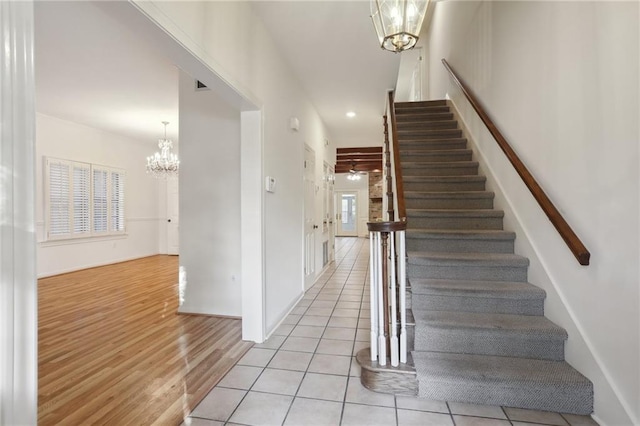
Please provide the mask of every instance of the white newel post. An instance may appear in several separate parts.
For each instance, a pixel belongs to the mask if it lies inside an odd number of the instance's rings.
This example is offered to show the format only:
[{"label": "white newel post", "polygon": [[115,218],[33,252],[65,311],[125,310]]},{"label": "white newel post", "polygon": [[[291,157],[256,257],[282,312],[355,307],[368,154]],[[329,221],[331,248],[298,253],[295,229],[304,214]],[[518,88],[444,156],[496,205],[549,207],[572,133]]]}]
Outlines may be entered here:
[{"label": "white newel post", "polygon": [[378,354],[377,347],[377,332],[378,322],[377,315],[378,311],[377,307],[378,303],[377,298],[377,280],[378,282],[376,261],[377,257],[377,237],[378,233],[370,232],[370,302],[370,320],[371,324],[370,337],[370,357],[371,361],[377,361]]},{"label": "white newel post", "polygon": [[37,425],[37,296],[35,252],[35,127],[33,45],[33,3],[29,1],[0,1],[0,223],[0,425]]}]

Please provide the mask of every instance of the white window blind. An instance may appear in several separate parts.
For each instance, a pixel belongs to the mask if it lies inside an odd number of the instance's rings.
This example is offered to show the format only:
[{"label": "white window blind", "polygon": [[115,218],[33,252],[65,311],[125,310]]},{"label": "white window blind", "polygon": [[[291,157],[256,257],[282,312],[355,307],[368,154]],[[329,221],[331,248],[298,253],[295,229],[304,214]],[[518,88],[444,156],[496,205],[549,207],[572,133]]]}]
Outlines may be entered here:
[{"label": "white window blind", "polygon": [[124,221],[124,190],[125,186],[124,177],[124,173],[115,171],[111,171],[111,198],[110,202],[111,210],[111,225],[110,230],[116,232],[121,232],[125,230]]},{"label": "white window blind", "polygon": [[45,162],[46,166],[45,176],[46,206],[46,230],[48,239],[60,239],[117,234],[125,233],[125,174],[124,170],[72,161],[47,158]]},{"label": "white window blind", "polygon": [[93,168],[93,233],[104,233],[108,231],[108,180],[108,171],[103,169]]}]

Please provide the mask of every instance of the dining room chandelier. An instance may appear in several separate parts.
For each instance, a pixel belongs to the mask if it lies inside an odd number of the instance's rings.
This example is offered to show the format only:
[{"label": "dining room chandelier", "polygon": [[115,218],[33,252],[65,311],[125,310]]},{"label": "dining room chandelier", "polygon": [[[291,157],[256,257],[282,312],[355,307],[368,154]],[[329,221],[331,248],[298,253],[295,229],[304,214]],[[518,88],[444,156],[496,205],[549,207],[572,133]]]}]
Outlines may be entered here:
[{"label": "dining room chandelier", "polygon": [[158,140],[158,146],[160,151],[151,156],[147,156],[146,172],[157,178],[177,178],[179,170],[179,160],[177,155],[172,152],[173,142],[169,139],[167,139],[167,133],[166,129],[169,122],[163,120],[164,130],[164,138]]},{"label": "dining room chandelier", "polygon": [[381,48],[397,53],[415,47],[426,12],[428,0],[370,0],[371,16],[378,38]]}]

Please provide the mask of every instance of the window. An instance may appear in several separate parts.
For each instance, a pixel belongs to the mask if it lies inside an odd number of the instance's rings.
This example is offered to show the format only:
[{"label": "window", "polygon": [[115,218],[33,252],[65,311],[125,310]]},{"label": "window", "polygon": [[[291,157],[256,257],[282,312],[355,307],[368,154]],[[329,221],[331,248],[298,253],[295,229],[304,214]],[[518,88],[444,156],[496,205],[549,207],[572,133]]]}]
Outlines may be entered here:
[{"label": "window", "polygon": [[118,234],[125,233],[125,174],[123,170],[84,163],[50,158],[46,158],[45,164],[46,224],[47,239],[63,239]]}]

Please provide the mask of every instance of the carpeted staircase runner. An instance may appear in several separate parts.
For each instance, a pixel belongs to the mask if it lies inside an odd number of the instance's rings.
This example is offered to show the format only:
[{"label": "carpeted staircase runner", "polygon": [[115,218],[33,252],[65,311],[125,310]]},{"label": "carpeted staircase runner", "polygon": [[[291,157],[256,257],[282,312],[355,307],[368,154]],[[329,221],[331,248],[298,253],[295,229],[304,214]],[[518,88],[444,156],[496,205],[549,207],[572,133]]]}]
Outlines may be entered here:
[{"label": "carpeted staircase runner", "polygon": [[589,415],[593,408],[593,387],[591,382],[564,361],[564,344],[567,332],[543,316],[544,291],[527,282],[528,259],[514,254],[514,233],[503,230],[503,212],[493,209],[494,194],[485,190],[485,178],[478,175],[478,166],[446,101],[396,103],[395,109],[408,221],[407,237],[408,271],[411,288],[411,307],[415,322],[414,361],[419,383],[419,395],[431,399],[506,406]]}]

